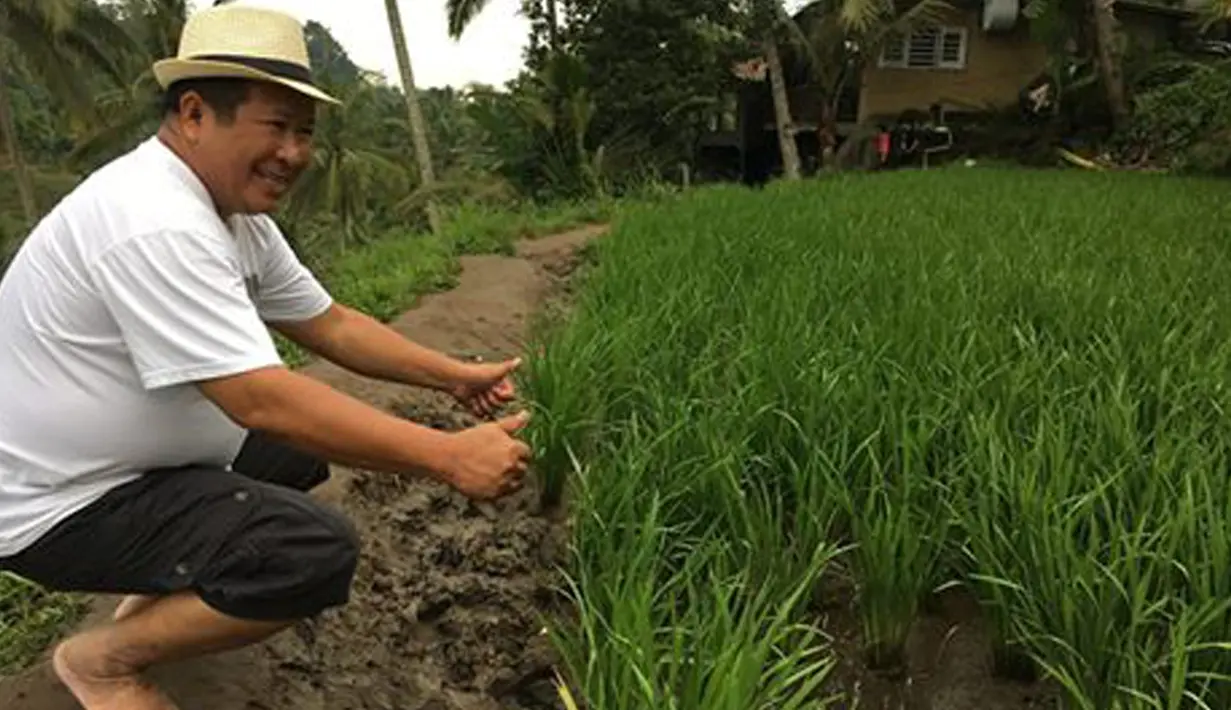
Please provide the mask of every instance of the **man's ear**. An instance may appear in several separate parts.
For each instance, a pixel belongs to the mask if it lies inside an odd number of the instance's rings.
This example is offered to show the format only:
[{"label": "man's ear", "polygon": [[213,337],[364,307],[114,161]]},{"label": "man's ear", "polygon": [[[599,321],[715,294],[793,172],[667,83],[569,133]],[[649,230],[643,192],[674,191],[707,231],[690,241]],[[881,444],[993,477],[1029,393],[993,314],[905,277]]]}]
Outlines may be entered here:
[{"label": "man's ear", "polygon": [[206,114],[206,106],[200,95],[189,90],[181,96],[179,102],[178,121],[181,133],[191,142],[198,140],[202,130]]}]

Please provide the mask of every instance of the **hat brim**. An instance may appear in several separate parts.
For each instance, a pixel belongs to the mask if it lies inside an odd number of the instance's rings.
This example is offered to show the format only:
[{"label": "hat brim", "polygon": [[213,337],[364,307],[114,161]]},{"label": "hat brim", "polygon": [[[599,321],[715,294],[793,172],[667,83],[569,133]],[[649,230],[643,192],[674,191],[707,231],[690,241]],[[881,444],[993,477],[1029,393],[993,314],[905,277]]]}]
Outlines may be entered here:
[{"label": "hat brim", "polygon": [[160,86],[165,89],[176,81],[201,78],[243,78],[280,84],[322,102],[335,105],[342,104],[339,100],[310,84],[298,80],[280,76],[240,64],[210,60],[187,60],[172,58],[154,62],[153,73]]}]

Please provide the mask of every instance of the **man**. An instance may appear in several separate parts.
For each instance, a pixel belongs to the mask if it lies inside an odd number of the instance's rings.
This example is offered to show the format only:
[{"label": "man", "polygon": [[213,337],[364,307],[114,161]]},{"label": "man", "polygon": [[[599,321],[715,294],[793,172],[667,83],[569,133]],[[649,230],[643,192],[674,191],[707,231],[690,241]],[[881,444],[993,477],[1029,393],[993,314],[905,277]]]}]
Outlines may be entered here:
[{"label": "man", "polygon": [[266,326],[361,374],[445,391],[484,415],[513,395],[508,376],[518,363],[466,364],[410,342],[362,314],[335,303],[291,252],[268,213],[308,165],[316,104],[337,101],[312,85],[302,27],[292,18],[267,10],[225,4],[190,17],[177,56],[154,65],[166,95],[165,118],[156,135],[90,176],[33,230],[0,285],[0,567],[53,589],[129,594],[111,623],[85,631],[58,644],[52,659],[58,676],[87,710],[170,710],[174,704],[140,677],[154,663],[229,649],[259,641],[297,621],[346,601],[359,546],[349,521],[305,493],[328,477],[327,460],[386,472],[424,472],[476,499],[501,496],[518,488],[530,450],[512,435],[525,423],[524,413],[455,433],[436,431],[379,411],[282,366]]}]

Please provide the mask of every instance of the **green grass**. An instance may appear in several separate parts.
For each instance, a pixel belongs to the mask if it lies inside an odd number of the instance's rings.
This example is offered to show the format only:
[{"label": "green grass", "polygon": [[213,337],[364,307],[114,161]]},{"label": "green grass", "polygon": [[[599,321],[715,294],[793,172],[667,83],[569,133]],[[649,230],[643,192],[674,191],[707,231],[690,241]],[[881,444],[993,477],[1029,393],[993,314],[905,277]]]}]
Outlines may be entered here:
[{"label": "green grass", "polygon": [[854,572],[866,662],[887,667],[901,660],[906,632],[931,593],[945,585],[967,585],[986,605],[1000,651],[1019,648],[1065,688],[1069,707],[1093,710],[1231,706],[1231,417],[1231,283],[1225,183],[1158,176],[984,168],[847,176],[751,192],[729,186],[698,190],[669,209],[632,208],[602,243],[569,320],[538,332],[526,386],[538,412],[529,430],[549,498],[568,497],[574,543],[567,569],[579,619],[551,630],[575,694],[593,710],[786,707],[790,693],[831,676],[831,655],[807,601],[819,575],[835,559]]},{"label": "green grass", "polygon": [[85,601],[79,596],[47,592],[12,574],[0,572],[0,676],[20,670],[54,641],[63,628],[80,620],[87,611]]},{"label": "green grass", "polygon": [[594,200],[545,204],[530,203],[509,207],[496,207],[477,205],[467,205],[446,210],[442,235],[452,246],[455,252],[463,254],[484,253],[512,254],[514,244],[518,239],[533,238],[558,233],[589,224],[606,222],[615,214],[616,204],[607,200]]},{"label": "green grass", "polygon": [[[391,230],[375,240],[328,257],[318,274],[335,299],[383,321],[388,321],[412,307],[422,295],[447,289],[455,285],[460,267],[458,257],[468,254],[512,254],[516,240],[544,236],[608,219],[615,213],[616,205],[608,202],[544,204],[501,208],[470,205],[456,207],[445,213],[443,226],[439,234],[419,234]],[[296,367],[308,361],[308,354],[296,345],[279,336],[277,342],[284,359]],[[318,263],[323,260],[318,257],[310,260]]]}]

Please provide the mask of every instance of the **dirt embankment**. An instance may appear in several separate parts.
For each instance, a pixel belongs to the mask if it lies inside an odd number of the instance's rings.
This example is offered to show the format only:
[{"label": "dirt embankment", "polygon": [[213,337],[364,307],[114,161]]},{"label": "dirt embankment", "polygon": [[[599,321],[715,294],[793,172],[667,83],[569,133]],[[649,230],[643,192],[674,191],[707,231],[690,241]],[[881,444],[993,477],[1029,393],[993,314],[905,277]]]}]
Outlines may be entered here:
[{"label": "dirt embankment", "polygon": [[[163,667],[151,673],[186,710],[471,710],[555,708],[549,643],[540,632],[554,602],[552,567],[563,550],[558,529],[535,509],[533,489],[492,504],[474,504],[444,486],[334,467],[334,479],[316,493],[347,511],[363,534],[365,545],[351,603],[256,647]],[[517,257],[465,256],[459,285],[451,291],[429,296],[392,325],[418,342],[448,352],[494,359],[518,353],[528,321],[559,278],[570,270],[576,250],[603,230],[589,228],[519,244]],[[359,378],[328,363],[313,363],[304,371],[368,402],[433,426],[458,427],[470,421],[444,398],[404,387]],[[43,663],[17,678],[0,683],[0,708],[18,710],[76,710],[76,704]],[[101,599],[87,625],[111,612],[115,600]]]}]

